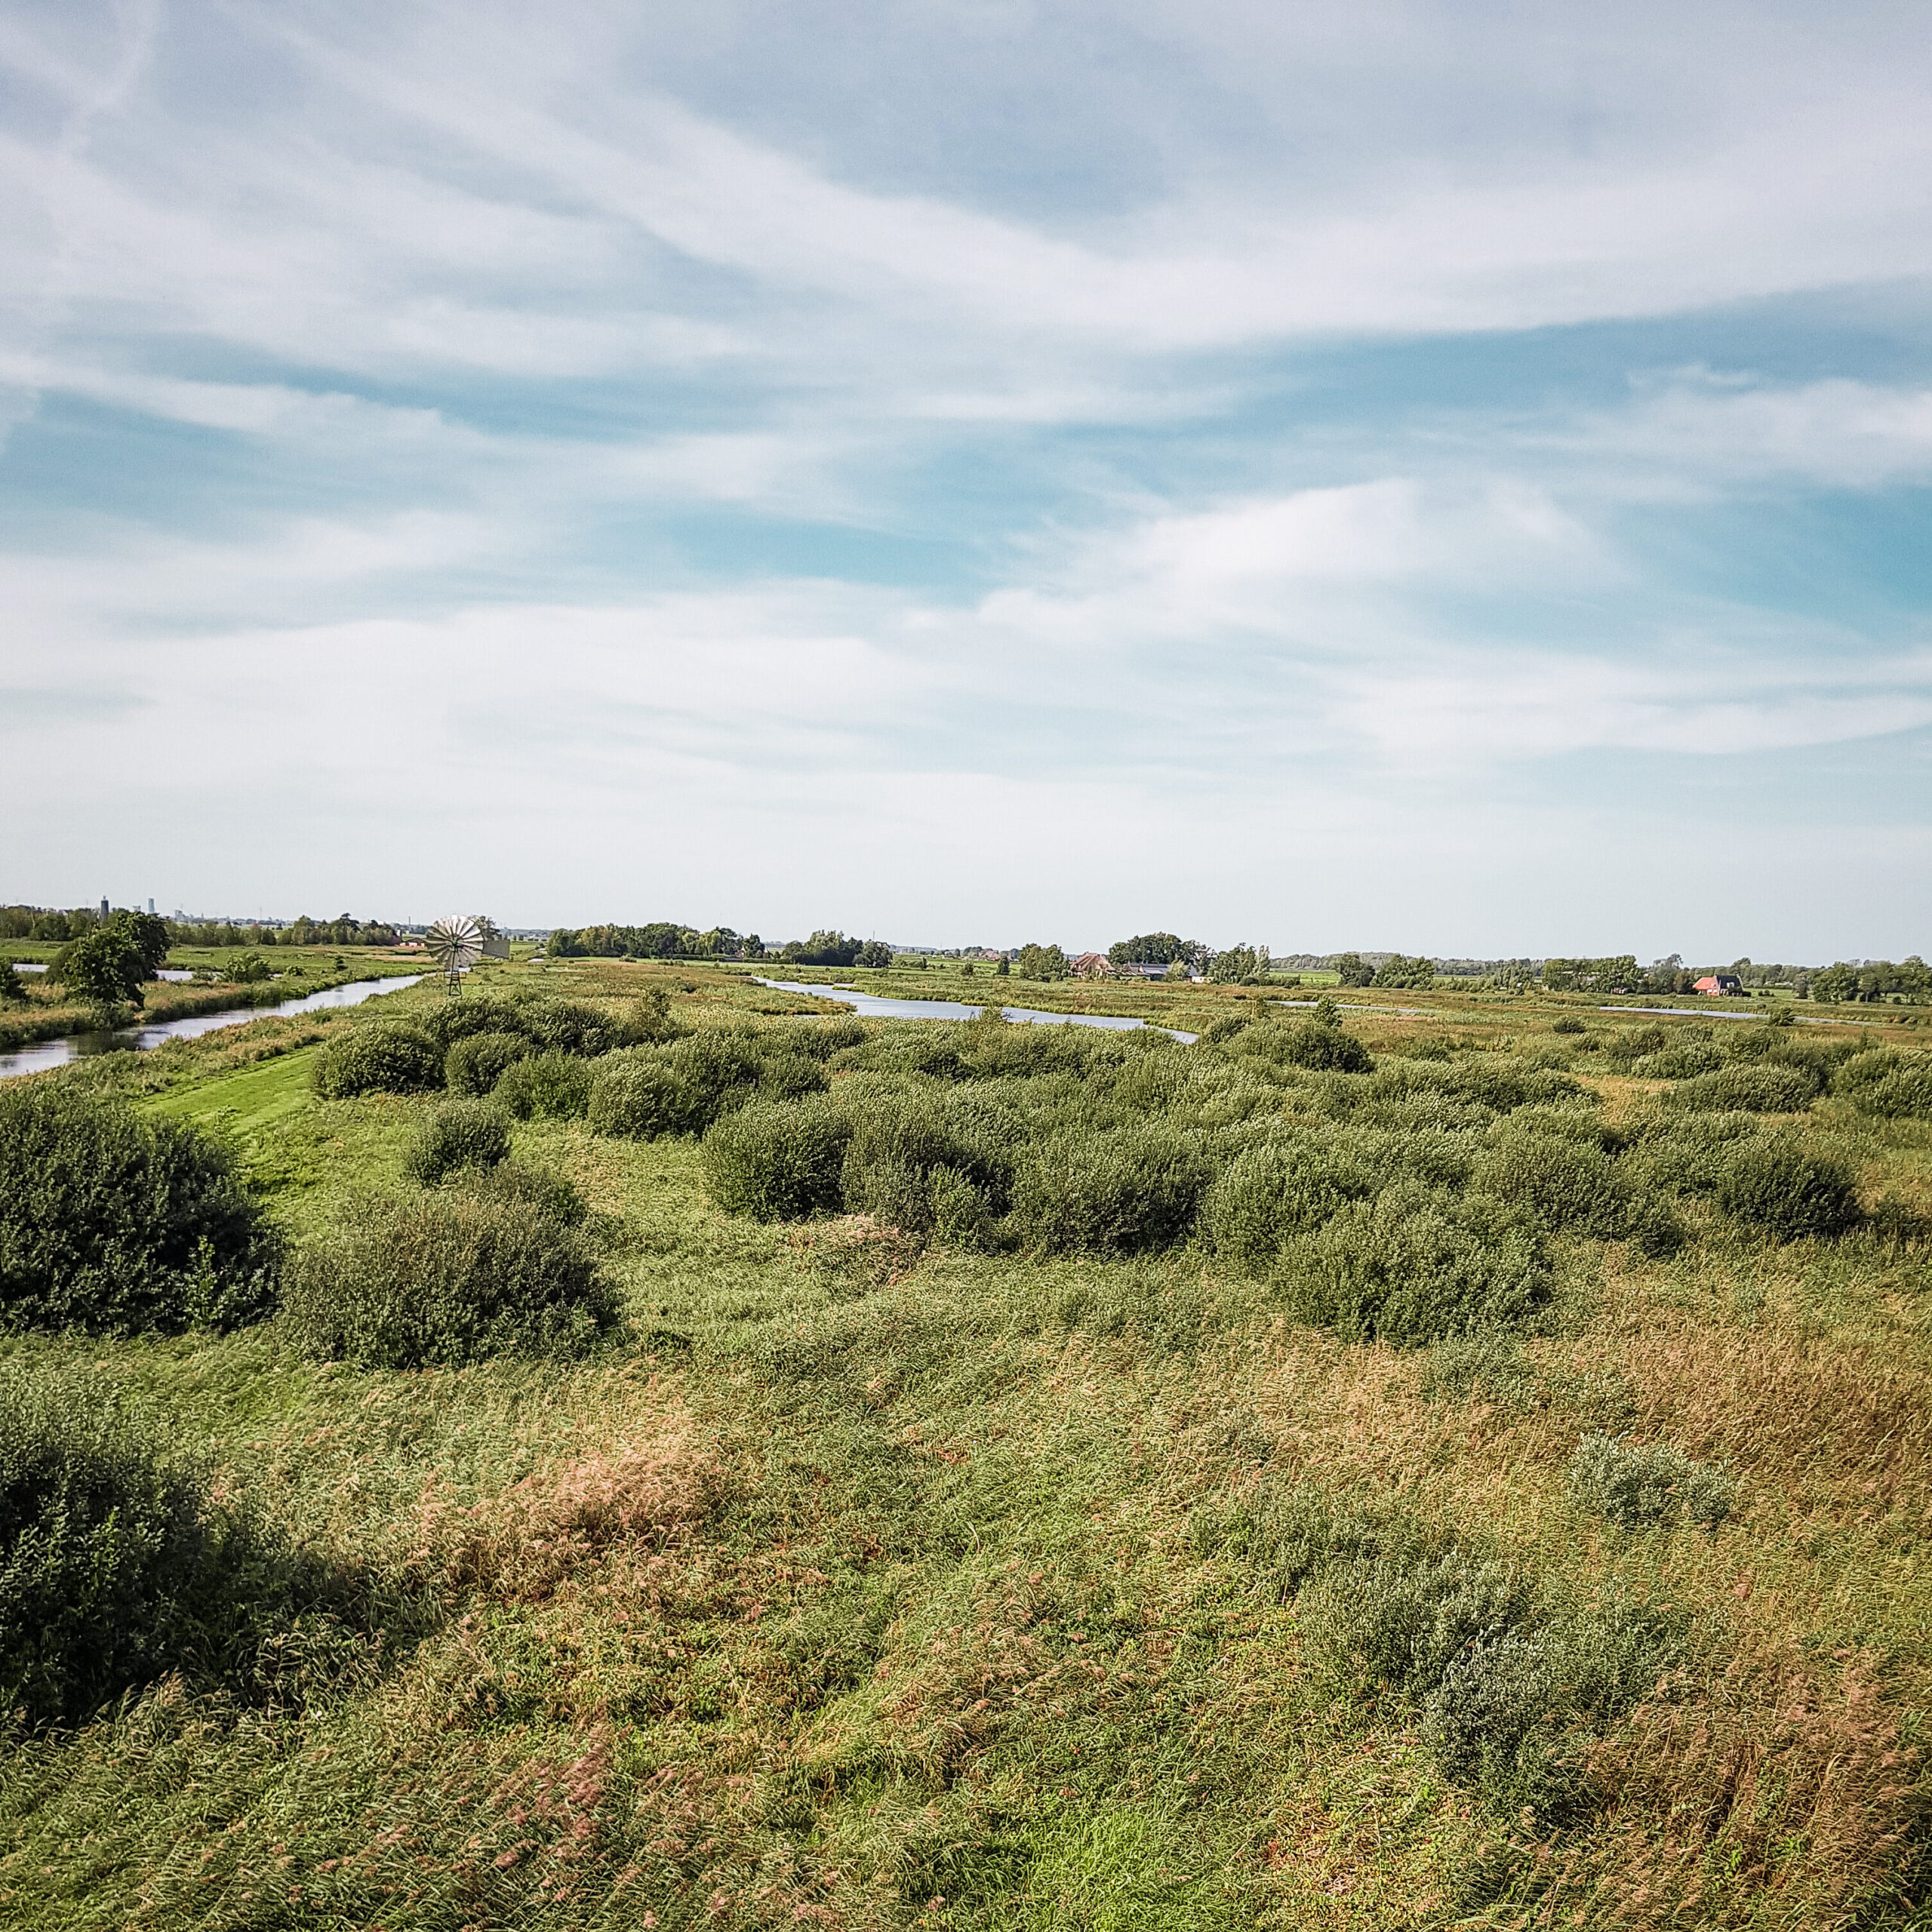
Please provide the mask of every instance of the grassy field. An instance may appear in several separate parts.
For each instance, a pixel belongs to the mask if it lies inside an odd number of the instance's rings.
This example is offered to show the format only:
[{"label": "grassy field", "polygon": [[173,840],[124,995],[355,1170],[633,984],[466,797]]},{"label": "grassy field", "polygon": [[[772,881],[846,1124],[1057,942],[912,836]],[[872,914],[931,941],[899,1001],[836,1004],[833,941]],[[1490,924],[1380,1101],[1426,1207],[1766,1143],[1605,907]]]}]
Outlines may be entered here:
[{"label": "grassy field", "polygon": [[[575,1183],[625,1321],[586,1358],[390,1372],[305,1358],[281,1325],[128,1339],[15,1334],[0,1353],[97,1374],[210,1472],[214,1496],[334,1580],[312,1609],[268,1634],[245,1690],[188,1666],[76,1730],[17,1735],[0,1766],[0,1923],[23,1927],[911,1927],[1088,1928],[1925,1924],[1932,1653],[1932,1337],[1923,1221],[1932,1218],[1932,1121],[1877,1117],[1831,1092],[1785,1127],[1854,1171],[1867,1224],[1835,1238],[1773,1241],[1684,1192],[1679,1247],[1552,1224],[1546,1297],[1509,1334],[1402,1348],[1309,1323],[1281,1260],[1239,1263],[1201,1234],[1121,1255],[910,1232],[876,1214],[766,1223],[716,1208],[696,1140],[595,1135],[582,1118],[520,1121],[515,1158]],[[1497,1116],[1466,1099],[1496,1068],[1539,1094],[1571,1081],[1631,1165],[1675,1088],[1722,1055],[1698,1023],[1459,991],[1352,995],[1342,1023],[1404,1078],[1348,1118],[1383,1147],[1487,1144]],[[361,1014],[256,1026],[56,1075],[223,1137],[296,1242],[320,1242],[402,1182],[404,1153],[439,1096],[316,1098],[312,1063]],[[866,989],[1128,1014],[1223,1038],[1195,1048],[1124,1045],[1116,1091],[1226,1147],[1260,1145],[1279,1117],[1340,1134],[1336,1081],[1263,1080],[1230,1027],[1279,1025],[1238,988],[1027,985],[981,969],[864,974]],[[1534,1649],[1559,1674],[1623,1670],[1625,1692],[1569,1703],[1548,1789],[1496,1767],[1438,1691],[1458,1669]],[[583,961],[494,968],[476,989],[537,989],[622,1011],[659,986],[681,1027],[777,1026],[823,1008],[724,970]],[[1710,1524],[1668,1503],[1626,1524],[1579,1487],[1579,1446],[1604,1437],[1681,1452],[1727,1499]],[[830,1067],[833,1096],[906,1036],[946,1029],[884,1022]],[[1791,1028],[1810,1043],[1913,1044],[1879,1023]],[[1423,1675],[1417,1647],[1459,1616],[1460,1661]],[[407,1013],[439,998],[423,986],[380,1003]]]}]

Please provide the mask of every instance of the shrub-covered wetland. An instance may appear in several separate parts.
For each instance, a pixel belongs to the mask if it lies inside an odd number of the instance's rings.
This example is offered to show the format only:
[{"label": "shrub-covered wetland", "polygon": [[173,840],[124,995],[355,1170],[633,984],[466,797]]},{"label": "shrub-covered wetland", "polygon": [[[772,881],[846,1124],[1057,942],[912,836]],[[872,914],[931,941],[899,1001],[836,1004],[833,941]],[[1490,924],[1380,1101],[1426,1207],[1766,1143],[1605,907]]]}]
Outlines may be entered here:
[{"label": "shrub-covered wetland", "polygon": [[1361,1008],[1293,1008],[1235,987],[1134,987],[1128,1009],[1201,1035],[843,1017],[724,971],[585,961],[494,968],[451,1000],[423,986],[349,1014],[257,1025],[0,1087],[0,1921],[35,1927],[1905,1926],[1926,1907],[1932,1531],[1932,1054],[1905,1027],[1662,1019],[1559,999],[1364,993]]}]

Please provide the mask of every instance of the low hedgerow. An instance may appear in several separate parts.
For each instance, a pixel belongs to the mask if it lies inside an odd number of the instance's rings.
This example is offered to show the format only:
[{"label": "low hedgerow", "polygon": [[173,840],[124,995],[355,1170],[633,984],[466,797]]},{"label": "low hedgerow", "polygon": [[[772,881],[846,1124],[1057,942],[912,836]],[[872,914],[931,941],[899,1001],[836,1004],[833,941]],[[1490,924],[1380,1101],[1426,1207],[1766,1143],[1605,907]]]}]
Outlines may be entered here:
[{"label": "low hedgerow", "polygon": [[454,1366],[495,1355],[570,1356],[583,1354],[617,1318],[617,1298],[568,1209],[569,1190],[531,1180],[507,1164],[487,1174],[469,1174],[445,1187],[404,1198],[367,1202],[333,1238],[302,1252],[290,1269],[284,1298],[285,1321],[300,1347],[318,1358],[346,1359],[365,1367],[397,1369]]},{"label": "low hedgerow", "polygon": [[841,1211],[843,1205],[843,1167],[853,1123],[828,1095],[814,1095],[794,1102],[754,1100],[715,1122],[705,1134],[700,1153],[706,1189],[713,1202],[724,1211],[768,1221],[798,1220]]},{"label": "low hedgerow", "polygon": [[1568,1491],[1574,1502],[1597,1511],[1624,1528],[1648,1528],[1681,1520],[1705,1529],[1715,1529],[1735,1507],[1736,1484],[1721,1469],[1694,1459],[1666,1442],[1639,1443],[1623,1435],[1586,1434],[1571,1460],[1567,1472]]},{"label": "low hedgerow", "polygon": [[242,1183],[230,1155],[219,1143],[186,1124],[143,1116],[127,1104],[43,1081],[0,1087],[0,1325],[46,1330],[75,1327],[104,1334],[178,1330],[195,1321],[223,1327],[260,1318],[272,1306],[280,1249],[274,1229]]},{"label": "low hedgerow", "polygon": [[423,1187],[435,1186],[452,1173],[466,1169],[488,1169],[507,1159],[512,1143],[508,1115],[491,1101],[460,1099],[442,1105],[421,1126],[405,1155],[404,1170],[408,1177]]},{"label": "low hedgerow", "polygon": [[1521,1326],[1530,1321],[1551,1292],[1551,1271],[1532,1218],[1475,1197],[1462,1199],[1402,1182],[1367,1200],[1350,1203],[1319,1230],[1293,1243],[1284,1251],[1280,1272],[1289,1306],[1298,1318],[1352,1340],[1384,1340],[1399,1346],[1420,1346],[1444,1338]]},{"label": "low hedgerow", "polygon": [[31,1726],[82,1721],[118,1693],[168,1668],[190,1628],[188,1598],[209,1556],[205,1491],[198,1475],[170,1459],[165,1432],[129,1412],[109,1386],[95,1380],[15,1363],[0,1364],[0,1730],[16,1712]]},{"label": "low hedgerow", "polygon": [[313,1063],[312,1078],[315,1091],[324,1098],[341,1099],[381,1092],[403,1094],[430,1091],[443,1085],[446,1048],[425,1030],[398,1020],[360,1023],[322,1044]]},{"label": "low hedgerow", "polygon": [[1718,1205],[1732,1218],[1783,1241],[1833,1237],[1849,1232],[1863,1219],[1852,1174],[1838,1158],[1804,1145],[1795,1135],[1783,1134],[1739,1142],[1731,1151],[1716,1188]]},{"label": "low hedgerow", "polygon": [[1023,1244],[1042,1254],[1124,1254],[1171,1244],[1186,1238],[1209,1177],[1207,1164],[1191,1139],[1161,1120],[1144,1120],[1100,1131],[1063,1131],[1029,1148],[1014,1174],[1009,1223]]},{"label": "low hedgerow", "polygon": [[549,1051],[520,1059],[505,1070],[493,1090],[493,1100],[518,1119],[537,1118],[571,1118],[583,1117],[588,1110],[593,1081],[592,1063],[560,1051]]},{"label": "low hedgerow", "polygon": [[466,1036],[450,1048],[445,1060],[445,1082],[450,1091],[459,1095],[478,1098],[492,1093],[507,1069],[532,1054],[533,1045],[521,1033],[494,1030]]}]

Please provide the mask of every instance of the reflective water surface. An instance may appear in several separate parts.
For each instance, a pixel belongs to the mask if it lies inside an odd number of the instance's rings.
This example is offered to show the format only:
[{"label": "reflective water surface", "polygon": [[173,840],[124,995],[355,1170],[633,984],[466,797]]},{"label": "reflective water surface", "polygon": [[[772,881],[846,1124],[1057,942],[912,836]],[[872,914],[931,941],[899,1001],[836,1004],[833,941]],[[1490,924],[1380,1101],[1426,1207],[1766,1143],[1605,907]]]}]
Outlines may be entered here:
[{"label": "reflective water surface", "polygon": [[10,1054],[0,1055],[0,1079],[34,1072],[106,1052],[150,1050],[172,1039],[188,1038],[260,1019],[358,1004],[379,994],[398,990],[417,983],[421,974],[350,982],[267,1007],[243,1008],[158,1022],[125,1029],[82,1033],[36,1043]]},{"label": "reflective water surface", "polygon": [[[945,1000],[898,999],[863,992],[849,986],[787,982],[758,977],[758,983],[797,995],[822,998],[847,1005],[861,1017],[965,1020],[977,1019],[983,1006]],[[1140,1030],[1149,1024],[1140,1019],[1120,1016],[1075,1014],[1006,1006],[1001,1009],[1006,1020],[1019,1023],[1066,1024],[1110,1030]],[[1178,1029],[1155,1028],[1184,1043],[1192,1044],[1197,1036]]]}]

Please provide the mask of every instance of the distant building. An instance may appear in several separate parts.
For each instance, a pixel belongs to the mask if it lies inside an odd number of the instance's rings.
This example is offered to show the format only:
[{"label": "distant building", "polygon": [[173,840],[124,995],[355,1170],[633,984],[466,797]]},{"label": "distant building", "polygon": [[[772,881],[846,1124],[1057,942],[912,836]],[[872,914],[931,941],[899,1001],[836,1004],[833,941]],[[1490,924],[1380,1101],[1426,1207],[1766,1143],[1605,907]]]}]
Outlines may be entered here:
[{"label": "distant building", "polygon": [[1164,978],[1171,968],[1167,962],[1134,961],[1124,963],[1113,969],[1124,977],[1135,977],[1156,980]]},{"label": "distant building", "polygon": [[1069,970],[1072,977],[1084,980],[1103,978],[1112,976],[1113,967],[1105,955],[1094,951],[1079,954],[1069,962]]},{"label": "distant building", "polygon": [[1697,979],[1693,989],[1697,994],[1715,996],[1736,996],[1743,992],[1741,980],[1734,974],[1714,974]]}]

